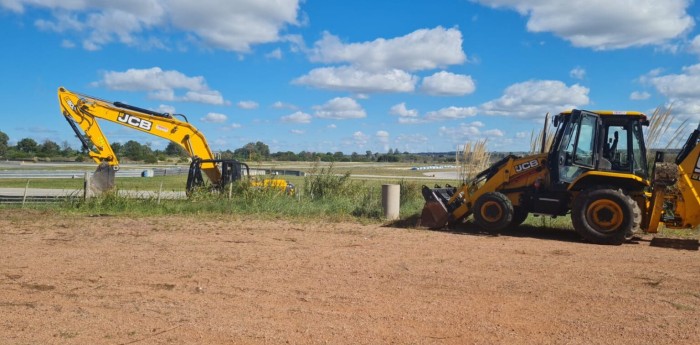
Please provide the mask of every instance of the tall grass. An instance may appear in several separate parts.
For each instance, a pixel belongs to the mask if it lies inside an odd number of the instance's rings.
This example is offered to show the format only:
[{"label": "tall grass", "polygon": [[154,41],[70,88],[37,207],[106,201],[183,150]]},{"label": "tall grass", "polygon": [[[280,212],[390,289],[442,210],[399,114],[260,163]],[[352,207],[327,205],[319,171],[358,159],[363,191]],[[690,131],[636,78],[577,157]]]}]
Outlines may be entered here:
[{"label": "tall grass", "polygon": [[466,142],[461,151],[459,149],[456,155],[457,164],[459,167],[459,177],[461,182],[465,183],[475,177],[480,172],[484,170],[490,166],[490,152],[486,149],[487,140],[485,139],[472,142],[470,141]]},{"label": "tall grass", "polygon": [[687,130],[686,126],[689,120],[687,118],[674,128],[671,126],[674,122],[675,118],[672,113],[672,105],[667,107],[658,106],[654,111],[649,120],[649,125],[646,130],[645,135],[645,142],[648,149],[665,149],[676,148],[681,145]]},{"label": "tall grass", "polygon": [[[302,185],[297,187],[296,193],[290,195],[275,188],[262,188],[245,181],[238,181],[231,185],[230,196],[228,187],[221,192],[212,191],[204,188],[194,191],[187,200],[171,200],[152,198],[135,199],[112,193],[89,199],[74,198],[61,204],[34,206],[38,208],[54,208],[61,212],[95,215],[107,214],[112,215],[163,216],[176,214],[201,216],[230,215],[253,215],[257,218],[268,219],[300,219],[341,221],[354,220],[373,222],[382,221],[381,190],[381,183],[353,180],[349,173],[337,174],[333,166],[322,167],[317,163],[304,178]],[[423,204],[420,188],[416,183],[403,180],[399,183],[401,190],[401,214],[410,216],[419,213]]]},{"label": "tall grass", "polygon": [[[550,149],[555,137],[556,131],[555,127],[549,125],[549,113],[547,113],[545,117],[545,126],[542,127],[536,135],[534,130],[532,130],[530,140],[530,154],[536,154],[542,152],[549,152]],[[542,147],[543,143],[543,137],[544,139],[544,147]]]}]

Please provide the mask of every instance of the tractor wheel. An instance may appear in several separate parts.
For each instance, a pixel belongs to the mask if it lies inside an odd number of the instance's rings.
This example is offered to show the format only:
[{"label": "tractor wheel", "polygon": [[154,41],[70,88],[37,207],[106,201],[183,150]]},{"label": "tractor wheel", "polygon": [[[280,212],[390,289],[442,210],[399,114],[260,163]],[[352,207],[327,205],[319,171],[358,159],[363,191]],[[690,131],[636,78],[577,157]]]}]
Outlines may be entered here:
[{"label": "tractor wheel", "polygon": [[504,194],[497,192],[490,192],[484,194],[478,198],[474,204],[474,211],[473,211],[475,222],[484,229],[490,231],[500,231],[511,225],[514,214],[514,210],[511,202]]},{"label": "tractor wheel", "polygon": [[528,209],[526,209],[522,207],[514,206],[514,212],[512,220],[510,225],[514,227],[516,227],[520,225],[527,219],[529,214],[527,210]]},{"label": "tractor wheel", "polygon": [[572,221],[574,229],[583,237],[589,241],[600,244],[620,244],[640,228],[641,212],[636,202],[620,190],[608,189],[603,187],[583,191],[574,199],[572,207]]}]

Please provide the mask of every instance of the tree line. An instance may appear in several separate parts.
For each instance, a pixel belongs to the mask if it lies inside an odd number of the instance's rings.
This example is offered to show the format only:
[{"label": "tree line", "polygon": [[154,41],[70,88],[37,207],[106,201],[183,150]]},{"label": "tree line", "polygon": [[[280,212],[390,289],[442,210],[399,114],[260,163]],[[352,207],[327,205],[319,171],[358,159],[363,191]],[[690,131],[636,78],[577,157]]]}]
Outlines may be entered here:
[{"label": "tree line", "polygon": [[[373,152],[368,150],[363,153],[354,152],[347,154],[339,151],[326,153],[303,151],[296,153],[289,151],[271,152],[268,145],[259,141],[250,143],[232,151],[228,149],[218,153],[221,159],[235,159],[245,161],[302,161],[311,162],[315,161],[338,162],[402,162],[423,163],[454,162],[454,154],[414,154],[407,152],[401,152],[397,149],[390,149],[385,153]],[[47,139],[40,143],[30,138],[23,138],[14,145],[9,145],[9,136],[0,130],[0,158],[12,160],[30,160],[34,159],[83,161],[88,159],[87,153],[83,149],[74,150],[66,140],[60,144]],[[182,162],[187,162],[188,153],[179,145],[170,141],[164,150],[154,149],[148,144],[142,144],[132,140],[122,143],[116,142],[111,144],[112,148],[120,161],[142,161],[148,163],[155,163],[159,161],[174,160]]]}]

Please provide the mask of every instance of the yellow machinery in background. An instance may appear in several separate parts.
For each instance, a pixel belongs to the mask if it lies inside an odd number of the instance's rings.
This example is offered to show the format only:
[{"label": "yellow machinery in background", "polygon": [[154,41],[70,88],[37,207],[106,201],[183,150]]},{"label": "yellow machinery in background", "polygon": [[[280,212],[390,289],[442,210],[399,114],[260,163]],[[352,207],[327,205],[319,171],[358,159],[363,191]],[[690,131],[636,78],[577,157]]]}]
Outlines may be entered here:
[{"label": "yellow machinery in background", "polygon": [[422,193],[426,202],[421,217],[421,226],[437,229],[464,221],[472,214],[476,224],[489,231],[497,231],[519,225],[531,214],[551,216],[563,216],[570,213],[574,229],[583,237],[591,242],[605,244],[619,244],[639,231],[656,233],[660,223],[673,228],[692,228],[700,225],[700,127],[691,134],[673,163],[665,163],[662,152],[656,155],[651,179],[647,166],[643,127],[649,123],[645,114],[635,112],[597,111],[574,110],[556,115],[552,121],[557,130],[551,146],[547,152],[544,148],[541,153],[525,157],[507,156],[459,187],[423,187]]},{"label": "yellow machinery in background", "polygon": [[[188,175],[186,187],[188,196],[195,188],[205,186],[205,175],[213,188],[221,190],[230,183],[241,179],[245,175],[250,176],[250,169],[246,164],[236,160],[215,158],[203,134],[187,121],[184,115],[161,113],[118,102],[112,102],[73,92],[61,87],[57,92],[62,113],[76,134],[90,157],[99,165],[92,180],[92,188],[99,192],[105,191],[114,187],[115,172],[119,169],[119,161],[110,144],[99,125],[98,120],[104,120],[172,141],[185,149],[192,159]],[[286,181],[279,179],[266,179],[262,181],[253,181],[253,186],[278,189],[293,194],[294,186]],[[179,116],[182,120],[174,117]]]}]

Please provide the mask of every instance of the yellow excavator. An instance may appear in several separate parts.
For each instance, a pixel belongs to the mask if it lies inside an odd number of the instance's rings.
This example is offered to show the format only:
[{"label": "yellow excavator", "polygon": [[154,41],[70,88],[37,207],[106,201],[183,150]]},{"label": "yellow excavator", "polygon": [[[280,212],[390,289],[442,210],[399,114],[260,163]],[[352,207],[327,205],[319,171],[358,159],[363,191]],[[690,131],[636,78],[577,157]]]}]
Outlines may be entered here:
[{"label": "yellow excavator", "polygon": [[[205,175],[211,187],[220,190],[234,181],[241,180],[244,175],[250,176],[250,170],[247,164],[231,159],[216,159],[209,146],[204,135],[191,124],[184,115],[162,113],[118,102],[112,102],[70,91],[60,86],[58,95],[61,111],[90,157],[99,165],[93,177],[91,188],[97,192],[103,192],[114,188],[115,173],[119,168],[119,162],[116,155],[99,125],[98,120],[104,120],[172,141],[185,149],[192,159],[189,170],[186,186],[186,191],[189,196],[195,188],[206,186]],[[282,179],[265,179],[252,182],[253,186],[276,189],[289,193],[294,193],[294,185]]]},{"label": "yellow excavator", "polygon": [[654,168],[650,173],[647,166],[643,127],[649,124],[646,115],[640,112],[592,111],[574,109],[554,116],[555,135],[548,152],[542,140],[542,153],[524,157],[510,155],[500,160],[459,187],[423,187],[422,192],[425,202],[420,221],[421,226],[436,229],[464,222],[471,214],[478,226],[491,232],[518,226],[531,214],[557,217],[570,214],[574,229],[587,241],[602,244],[620,244],[639,231],[656,233],[661,223],[670,228],[694,228],[700,224],[700,125],[688,138],[673,162],[664,162],[664,153],[658,152],[654,160]]}]

